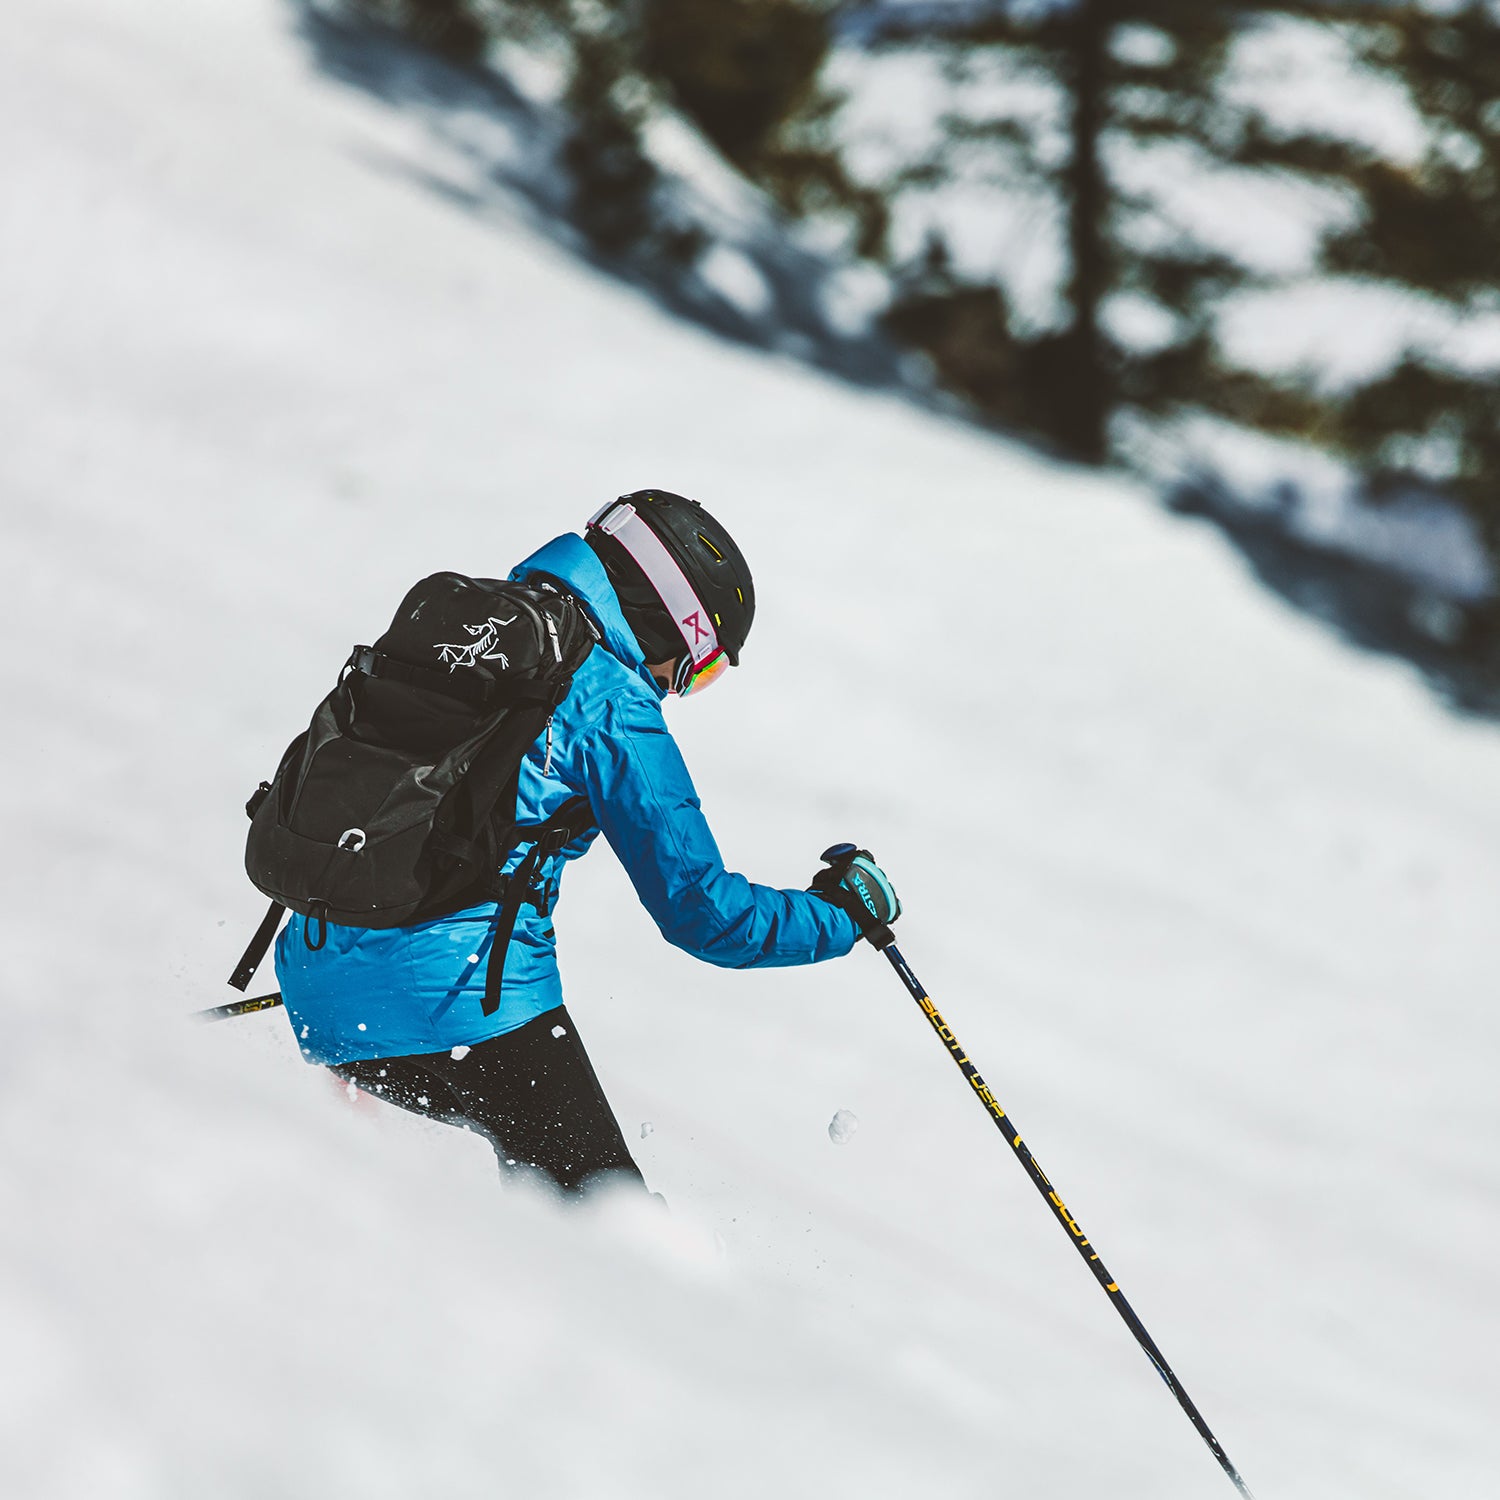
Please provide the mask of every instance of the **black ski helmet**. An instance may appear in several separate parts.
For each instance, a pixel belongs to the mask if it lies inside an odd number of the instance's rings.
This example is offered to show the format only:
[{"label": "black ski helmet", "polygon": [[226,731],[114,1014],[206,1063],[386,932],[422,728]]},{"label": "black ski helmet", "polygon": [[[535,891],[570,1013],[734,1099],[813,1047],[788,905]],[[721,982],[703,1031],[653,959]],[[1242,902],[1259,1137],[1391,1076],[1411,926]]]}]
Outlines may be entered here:
[{"label": "black ski helmet", "polygon": [[623,495],[593,518],[586,529],[586,540],[602,561],[630,626],[649,661],[676,660],[684,654],[684,638],[660,593],[622,543],[608,532],[610,517],[620,505],[628,505],[659,540],[711,618],[719,642],[732,665],[737,665],[754,617],[754,587],[749,568],[730,535],[697,501],[660,489],[646,489]]}]

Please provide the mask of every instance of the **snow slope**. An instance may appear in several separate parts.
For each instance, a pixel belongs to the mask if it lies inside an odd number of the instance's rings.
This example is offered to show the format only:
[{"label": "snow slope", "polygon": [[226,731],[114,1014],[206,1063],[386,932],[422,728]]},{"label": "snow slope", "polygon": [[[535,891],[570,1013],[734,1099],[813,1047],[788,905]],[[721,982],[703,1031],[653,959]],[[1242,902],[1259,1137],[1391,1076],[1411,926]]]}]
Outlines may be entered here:
[{"label": "snow slope", "polygon": [[[1493,729],[1447,718],[1402,667],[1353,655],[1260,592],[1211,532],[1161,515],[1142,493],[682,327],[507,214],[431,189],[447,162],[418,119],[316,73],[289,11],[266,0],[14,0],[0,10],[0,392],[5,734],[0,1164],[0,1494],[22,1497],[903,1497],[984,1489],[1015,1496],[1189,1497],[1230,1491],[878,957],[765,976],[716,973],[664,947],[605,850],[572,874],[559,920],[570,1001],[618,1110],[671,1219],[607,1207],[574,1216],[497,1187],[477,1139],[354,1106],[300,1060],[279,1015],[196,1029],[183,1013],[214,1002],[259,910],[239,870],[243,803],[345,656],[425,569],[498,570],[617,491],[656,482],[708,498],[755,560],[762,615],[742,672],[673,719],[730,862],[769,882],[802,882],[833,838],[868,840],[903,890],[902,946],[1261,1499],[1500,1494],[1493,1245],[1500,1236],[1500,1144],[1492,958],[1500,880],[1500,744]],[[826,1129],[839,1108],[860,1122],[843,1146]]]}]

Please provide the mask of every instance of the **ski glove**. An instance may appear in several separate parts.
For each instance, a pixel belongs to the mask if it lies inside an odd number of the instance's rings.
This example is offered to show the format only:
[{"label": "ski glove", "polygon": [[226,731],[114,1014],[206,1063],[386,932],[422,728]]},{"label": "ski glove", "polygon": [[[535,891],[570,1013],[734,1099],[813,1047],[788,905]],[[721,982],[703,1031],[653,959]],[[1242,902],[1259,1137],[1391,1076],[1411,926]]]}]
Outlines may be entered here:
[{"label": "ski glove", "polygon": [[901,903],[889,879],[869,852],[848,842],[830,847],[821,856],[827,867],[814,876],[809,889],[824,900],[843,909],[855,922],[864,938],[881,951],[895,940],[889,926],[901,915]]}]

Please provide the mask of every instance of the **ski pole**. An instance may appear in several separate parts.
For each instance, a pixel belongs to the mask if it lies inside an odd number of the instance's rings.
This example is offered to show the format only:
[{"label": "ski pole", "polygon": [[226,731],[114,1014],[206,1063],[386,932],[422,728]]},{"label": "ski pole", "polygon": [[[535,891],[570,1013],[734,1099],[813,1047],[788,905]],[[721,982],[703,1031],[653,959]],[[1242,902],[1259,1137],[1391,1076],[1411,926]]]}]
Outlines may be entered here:
[{"label": "ski pole", "polygon": [[884,945],[883,952],[964,1075],[1059,1222],[1139,1344],[1228,1477],[1245,1500],[1254,1500],[1250,1491],[1067,1207],[1027,1148],[1013,1120],[1009,1119],[893,942]]},{"label": "ski pole", "polygon": [[191,1013],[191,1019],[205,1023],[215,1022],[250,1013],[282,1006],[284,1002],[280,992],[273,992],[267,995],[242,999]]}]

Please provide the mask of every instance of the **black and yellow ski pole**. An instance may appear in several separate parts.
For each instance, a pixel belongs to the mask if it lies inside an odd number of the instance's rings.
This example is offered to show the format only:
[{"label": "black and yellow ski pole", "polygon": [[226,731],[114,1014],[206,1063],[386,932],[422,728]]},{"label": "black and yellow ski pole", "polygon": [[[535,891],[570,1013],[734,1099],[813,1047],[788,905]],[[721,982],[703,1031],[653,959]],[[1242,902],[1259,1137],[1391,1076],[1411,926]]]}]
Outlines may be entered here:
[{"label": "black and yellow ski pole", "polygon": [[193,1020],[209,1023],[282,1006],[284,1002],[280,992],[273,992],[263,996],[246,998],[191,1013]]},{"label": "black and yellow ski pole", "polygon": [[884,944],[883,952],[995,1123],[1109,1299],[1228,1477],[1245,1500],[1254,1500],[1248,1488],[1098,1255],[1024,1142],[1013,1120],[1008,1117],[893,942]]}]

